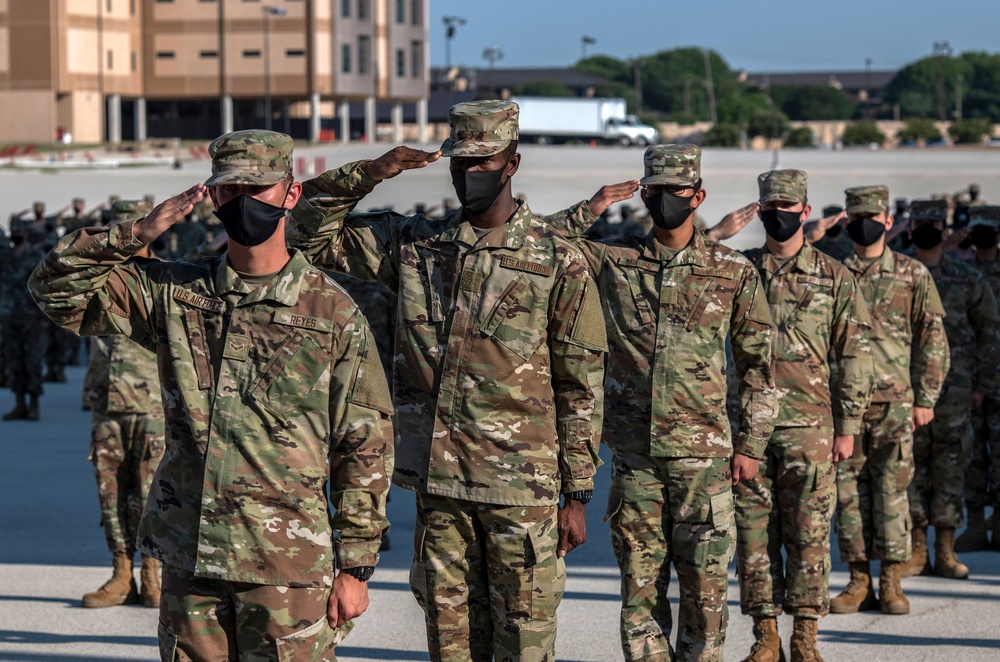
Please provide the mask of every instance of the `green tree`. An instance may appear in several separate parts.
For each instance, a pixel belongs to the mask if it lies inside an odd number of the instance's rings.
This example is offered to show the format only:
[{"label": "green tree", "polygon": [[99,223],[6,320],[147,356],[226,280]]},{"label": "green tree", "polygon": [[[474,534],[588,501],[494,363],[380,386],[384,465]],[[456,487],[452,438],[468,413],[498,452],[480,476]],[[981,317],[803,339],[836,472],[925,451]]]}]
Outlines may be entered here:
[{"label": "green tree", "polygon": [[771,95],[778,107],[792,120],[800,121],[823,120],[845,120],[854,117],[858,111],[857,104],[840,89],[827,85],[812,85],[802,87],[772,86]]},{"label": "green tree", "polygon": [[556,81],[546,80],[535,80],[516,87],[512,90],[512,94],[518,96],[551,97],[574,97],[573,91],[565,85]]},{"label": "green tree", "polygon": [[975,118],[964,120],[956,121],[949,127],[948,132],[953,141],[957,144],[981,144],[987,136],[991,135],[992,131],[992,124],[988,118]]},{"label": "green tree", "polygon": [[904,129],[897,134],[897,138],[902,141],[917,141],[922,140],[926,142],[941,140],[942,134],[933,120],[926,118],[911,118],[906,121]]},{"label": "green tree", "polygon": [[814,147],[814,137],[812,131],[807,127],[798,127],[790,130],[782,143],[784,147],[793,148],[797,148]]},{"label": "green tree", "polygon": [[715,125],[704,134],[702,141],[702,145],[706,147],[738,147],[740,144],[740,131],[739,127],[731,124],[720,124]]},{"label": "green tree", "polygon": [[762,136],[769,139],[779,138],[784,135],[788,128],[788,119],[781,111],[776,108],[761,108],[753,111],[747,120],[746,126],[747,136],[752,137]]},{"label": "green tree", "polygon": [[885,135],[879,130],[875,121],[869,120],[862,120],[854,122],[847,126],[841,139],[844,145],[853,146],[857,146],[874,144],[883,145],[886,139]]}]

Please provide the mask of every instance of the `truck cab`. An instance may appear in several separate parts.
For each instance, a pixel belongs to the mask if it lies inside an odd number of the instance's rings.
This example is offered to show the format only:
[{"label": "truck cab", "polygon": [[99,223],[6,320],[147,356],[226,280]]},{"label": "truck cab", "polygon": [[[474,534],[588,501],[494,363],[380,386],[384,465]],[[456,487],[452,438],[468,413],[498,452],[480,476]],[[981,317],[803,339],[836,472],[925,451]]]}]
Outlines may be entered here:
[{"label": "truck cab", "polygon": [[657,143],[659,139],[656,129],[641,122],[636,115],[628,115],[623,118],[610,118],[607,122],[605,136],[609,141],[613,141],[625,146],[635,145],[643,147]]}]

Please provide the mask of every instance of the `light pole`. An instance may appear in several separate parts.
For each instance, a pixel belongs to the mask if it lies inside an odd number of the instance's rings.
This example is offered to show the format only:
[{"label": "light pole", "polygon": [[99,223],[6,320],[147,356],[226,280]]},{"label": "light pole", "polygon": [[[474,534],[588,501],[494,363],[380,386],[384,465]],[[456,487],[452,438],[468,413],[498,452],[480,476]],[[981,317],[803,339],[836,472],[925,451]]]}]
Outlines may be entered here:
[{"label": "light pole", "polygon": [[265,5],[262,8],[264,21],[263,26],[264,52],[264,61],[265,115],[265,127],[268,131],[272,129],[272,109],[270,71],[269,29],[271,16],[285,16],[286,10],[282,8]]},{"label": "light pole", "polygon": [[456,32],[457,26],[463,26],[467,23],[464,18],[457,16],[445,16],[442,20],[446,27],[445,57],[446,69],[446,77],[451,68],[451,44]]},{"label": "light pole", "polygon": [[963,114],[963,86],[964,78],[963,74],[957,74],[956,81],[956,104],[955,119],[961,121]]},{"label": "light pole", "polygon": [[865,70],[866,74],[865,79],[865,97],[862,115],[865,119],[869,117],[869,110],[871,103],[871,66],[873,61],[870,57],[865,59]]},{"label": "light pole", "polygon": [[938,110],[939,120],[943,122],[947,119],[946,115],[945,96],[945,61],[952,56],[952,49],[947,41],[933,42],[933,53],[938,59]]},{"label": "light pole", "polygon": [[503,59],[504,55],[502,48],[498,45],[494,45],[483,50],[483,58],[489,62],[489,84],[491,92],[491,97],[496,97],[496,92],[494,86],[494,75],[495,61]]},{"label": "light pole", "polygon": [[590,36],[586,36],[581,37],[581,60],[585,60],[587,57],[587,48],[589,45],[593,45],[597,43],[596,38]]}]

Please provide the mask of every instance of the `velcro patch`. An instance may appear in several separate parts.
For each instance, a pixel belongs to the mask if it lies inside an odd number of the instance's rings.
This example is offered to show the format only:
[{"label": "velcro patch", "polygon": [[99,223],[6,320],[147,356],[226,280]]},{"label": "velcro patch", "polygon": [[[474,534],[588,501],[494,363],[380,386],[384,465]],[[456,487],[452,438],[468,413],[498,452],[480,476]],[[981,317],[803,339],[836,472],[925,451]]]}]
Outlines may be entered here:
[{"label": "velcro patch", "polygon": [[735,274],[732,272],[724,269],[704,267],[695,265],[691,267],[693,275],[726,279],[731,280],[735,278]]},{"label": "velcro patch", "polygon": [[806,275],[797,275],[797,282],[802,283],[806,283],[822,287],[833,287],[833,279]]},{"label": "velcro patch", "polygon": [[295,314],[288,311],[275,311],[272,318],[274,322],[288,326],[319,331],[326,333],[332,332],[333,324],[332,320]]},{"label": "velcro patch", "polygon": [[508,256],[504,256],[500,258],[500,267],[527,272],[548,277],[552,275],[553,271],[552,267],[547,265],[521,260]]},{"label": "velcro patch", "polygon": [[210,312],[219,313],[223,312],[225,308],[225,303],[221,300],[209,298],[186,289],[178,288],[174,292],[173,297],[176,301],[196,307]]},{"label": "velcro patch", "polygon": [[892,280],[909,283],[913,282],[912,281],[912,276],[908,274],[888,273],[882,273],[881,277]]},{"label": "velcro patch", "polygon": [[617,261],[618,266],[624,266],[638,268],[655,273],[659,271],[660,267],[659,263],[641,259],[621,257]]},{"label": "velcro patch", "polygon": [[225,358],[238,361],[246,361],[249,355],[249,351],[251,344],[249,337],[245,335],[235,334],[231,334],[226,338],[225,345],[223,354]]}]

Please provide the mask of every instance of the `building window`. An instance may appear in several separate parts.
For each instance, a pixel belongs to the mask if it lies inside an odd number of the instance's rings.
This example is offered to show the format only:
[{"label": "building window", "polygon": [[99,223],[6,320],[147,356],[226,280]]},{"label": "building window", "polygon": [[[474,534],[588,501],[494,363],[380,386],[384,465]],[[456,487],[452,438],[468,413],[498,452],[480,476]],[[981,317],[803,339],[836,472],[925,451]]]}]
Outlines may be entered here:
[{"label": "building window", "polygon": [[423,23],[423,0],[411,0],[411,24],[414,26],[421,26]]},{"label": "building window", "polygon": [[243,50],[243,57],[248,58],[257,58],[261,57],[261,51],[256,49],[249,50]]},{"label": "building window", "polygon": [[302,49],[286,49],[286,57],[302,57],[305,55],[305,51]]},{"label": "building window", "polygon": [[132,73],[137,71],[137,55],[135,51],[132,51],[130,59],[131,69]]},{"label": "building window", "polygon": [[218,52],[214,50],[203,50],[199,52],[199,57],[203,59],[210,59],[218,57]]},{"label": "building window", "polygon": [[424,74],[424,46],[422,41],[413,41],[411,45],[412,57],[412,78],[422,78]]},{"label": "building window", "polygon": [[109,70],[113,70],[113,51],[108,49],[107,54],[107,69]]},{"label": "building window", "polygon": [[406,55],[404,49],[398,49],[396,52],[396,66],[397,76],[401,78],[406,76]]},{"label": "building window", "polygon": [[351,73],[352,65],[351,61],[352,51],[350,44],[343,44],[341,51],[341,69],[342,73]]},{"label": "building window", "polygon": [[155,53],[156,59],[175,59],[175,51],[161,51]]},{"label": "building window", "polygon": [[405,24],[405,8],[406,0],[396,0],[395,4],[396,22],[398,24]]},{"label": "building window", "polygon": [[134,16],[136,12],[136,0],[130,0],[130,16]]},{"label": "building window", "polygon": [[358,41],[358,65],[357,70],[359,75],[367,75],[369,72],[372,54],[371,51],[371,37],[367,36],[359,36]]},{"label": "building window", "polygon": [[370,16],[370,0],[358,0],[358,19],[364,21],[369,20]]},{"label": "building window", "polygon": [[351,6],[352,0],[341,0],[341,17],[345,18],[349,18],[351,14]]}]

